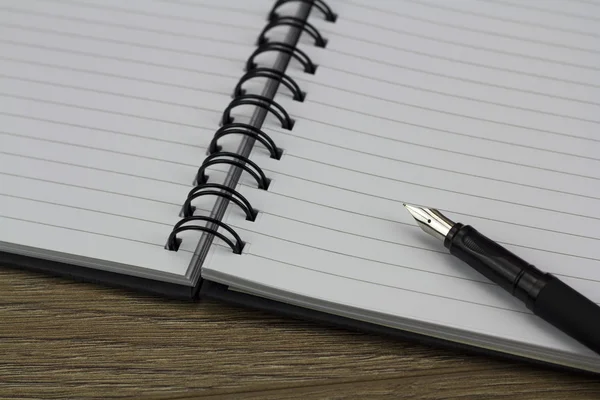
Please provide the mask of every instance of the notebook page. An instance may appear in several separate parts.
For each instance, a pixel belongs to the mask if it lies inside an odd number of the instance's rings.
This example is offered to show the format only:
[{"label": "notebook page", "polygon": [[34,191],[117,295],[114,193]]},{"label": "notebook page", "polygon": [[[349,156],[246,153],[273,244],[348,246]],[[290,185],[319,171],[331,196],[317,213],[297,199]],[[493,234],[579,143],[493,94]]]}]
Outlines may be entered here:
[{"label": "notebook page", "polygon": [[[598,25],[566,15],[518,9],[500,2],[469,1],[449,3],[440,1],[362,2],[355,0],[330,4],[340,16],[335,25],[311,18],[329,41],[325,49],[312,48],[306,39],[301,46],[319,66],[316,75],[303,74],[296,65],[287,71],[308,94],[304,103],[293,102],[283,89],[276,98],[297,121],[291,133],[268,123],[263,127],[286,152],[282,160],[272,160],[258,147],[252,156],[274,182],[267,192],[243,185],[238,188],[261,212],[256,223],[244,221],[239,212],[231,211],[228,220],[249,243],[244,255],[238,257],[216,247],[202,275],[278,299],[394,326],[402,326],[435,335],[441,331],[427,326],[446,327],[447,336],[485,345],[548,359],[547,350],[558,350],[553,359],[568,363],[578,359],[597,366],[599,357],[532,315],[520,302],[446,254],[440,244],[420,231],[402,205],[403,201],[439,208],[454,220],[472,225],[539,267],[558,276],[596,302],[600,302],[600,185],[600,138],[596,134],[600,121],[600,48],[594,39]],[[585,15],[599,15],[598,7],[563,2],[568,11],[582,10]],[[495,339],[486,341],[473,334],[482,334]],[[528,351],[534,345],[546,350]]]},{"label": "notebook page", "polygon": [[[231,4],[227,9],[215,3],[147,1],[103,1],[27,0],[0,3],[0,198],[0,243],[3,250],[47,257],[69,262],[85,259],[88,266],[121,271],[125,267],[132,274],[188,284],[185,275],[199,235],[191,233],[178,252],[165,251],[164,246],[173,226],[179,219],[179,212],[223,112],[231,99],[231,91],[242,74],[245,61],[255,48],[255,40],[270,6],[267,2]],[[208,213],[214,202],[214,197],[199,201],[199,211]]]}]

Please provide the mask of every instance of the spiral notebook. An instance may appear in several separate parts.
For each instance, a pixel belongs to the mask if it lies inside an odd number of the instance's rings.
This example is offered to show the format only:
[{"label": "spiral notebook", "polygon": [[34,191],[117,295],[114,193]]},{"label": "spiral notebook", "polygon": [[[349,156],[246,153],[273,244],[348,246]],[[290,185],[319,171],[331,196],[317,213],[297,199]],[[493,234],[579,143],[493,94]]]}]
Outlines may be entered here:
[{"label": "spiral notebook", "polygon": [[454,220],[473,225],[540,268],[557,275],[596,302],[600,300],[600,2],[555,0],[525,3],[514,0],[291,1],[153,0],[16,0],[0,3],[0,263],[180,298],[211,297],[247,306],[435,343],[471,348],[600,373],[600,357],[531,314],[524,306],[496,286],[447,255],[444,249],[421,233],[401,206],[404,201],[439,208]]}]

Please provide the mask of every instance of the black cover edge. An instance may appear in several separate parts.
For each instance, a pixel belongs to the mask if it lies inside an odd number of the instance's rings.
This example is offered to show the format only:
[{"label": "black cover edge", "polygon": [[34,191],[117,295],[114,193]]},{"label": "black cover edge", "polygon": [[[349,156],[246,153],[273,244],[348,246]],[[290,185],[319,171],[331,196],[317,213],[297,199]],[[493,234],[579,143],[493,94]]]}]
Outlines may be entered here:
[{"label": "black cover edge", "polygon": [[591,376],[597,379],[600,375],[596,373],[506,353],[442,339],[384,326],[305,308],[240,292],[229,290],[228,286],[205,279],[200,292],[201,298],[211,299],[242,307],[255,309],[282,316],[295,319],[315,322],[321,325],[377,335],[394,339],[417,343],[433,348],[443,348],[463,353],[467,355],[474,355],[485,356],[500,360],[524,363],[555,371]]},{"label": "black cover edge", "polygon": [[183,300],[193,300],[197,294],[200,288],[201,282],[199,282],[193,287],[144,278],[91,268],[10,253],[4,252],[0,252],[0,266],[45,273],[45,274],[69,278],[76,281],[93,283],[111,287],[131,289],[149,294],[164,296],[171,298]]}]

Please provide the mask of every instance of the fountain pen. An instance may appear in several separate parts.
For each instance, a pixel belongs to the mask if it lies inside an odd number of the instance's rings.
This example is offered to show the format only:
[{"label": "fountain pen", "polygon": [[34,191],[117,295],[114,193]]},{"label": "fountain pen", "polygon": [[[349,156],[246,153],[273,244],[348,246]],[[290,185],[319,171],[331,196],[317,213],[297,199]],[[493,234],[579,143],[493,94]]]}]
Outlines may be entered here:
[{"label": "fountain pen", "polygon": [[441,241],[450,253],[525,303],[526,307],[535,314],[600,355],[600,307],[553,275],[543,272],[468,225],[454,222],[435,209],[403,204],[422,230]]}]

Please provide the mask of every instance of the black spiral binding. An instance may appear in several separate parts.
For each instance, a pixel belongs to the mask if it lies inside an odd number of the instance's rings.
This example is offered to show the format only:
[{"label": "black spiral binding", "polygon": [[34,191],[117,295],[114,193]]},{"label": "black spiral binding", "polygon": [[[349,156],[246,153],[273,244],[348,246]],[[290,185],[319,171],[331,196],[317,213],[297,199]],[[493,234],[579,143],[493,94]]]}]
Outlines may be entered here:
[{"label": "black spiral binding", "polygon": [[330,22],[335,22],[337,18],[337,15],[333,13],[331,9],[327,5],[324,1],[320,0],[278,0],[273,7],[269,15],[268,19],[272,21],[280,16],[275,12],[280,6],[286,3],[297,2],[307,3],[320,10],[324,15],[326,20]]},{"label": "black spiral binding", "polygon": [[235,119],[230,115],[232,109],[238,106],[245,105],[252,105],[263,108],[272,113],[281,123],[282,128],[289,130],[293,129],[294,122],[284,108],[272,99],[260,95],[252,94],[244,94],[233,99],[225,110],[222,119],[222,125],[226,125],[232,123]]},{"label": "black spiral binding", "polygon": [[[195,187],[189,192],[186,200],[183,205],[181,216],[186,217],[192,216],[196,208],[191,204],[194,199],[206,195],[214,195],[226,198],[236,204],[245,212],[247,220],[254,221],[258,213],[251,205],[249,201],[236,190],[222,184],[210,183],[204,183]],[[223,191],[207,190],[212,188],[224,190]]]},{"label": "black spiral binding", "polygon": [[221,127],[215,134],[208,148],[208,153],[213,154],[221,151],[222,147],[217,144],[219,139],[225,136],[233,134],[240,134],[248,136],[262,143],[269,151],[271,158],[279,160],[282,154],[282,150],[278,148],[273,140],[266,133],[252,125],[243,123],[231,123]]},{"label": "black spiral binding", "polygon": [[238,97],[243,95],[247,92],[242,87],[243,83],[251,79],[258,77],[263,77],[277,80],[281,84],[287,87],[292,92],[293,100],[303,102],[305,98],[306,94],[303,92],[295,81],[283,72],[270,68],[256,68],[247,72],[239,81],[234,90],[234,97]]},{"label": "black spiral binding", "polygon": [[[306,95],[294,80],[278,69],[258,66],[255,60],[262,53],[274,51],[285,54],[299,61],[306,73],[314,74],[317,67],[307,55],[296,47],[284,42],[270,41],[265,34],[277,26],[290,26],[308,34],[314,38],[316,47],[325,47],[327,42],[313,25],[300,18],[288,16],[279,16],[275,11],[285,3],[300,2],[320,10],[327,21],[334,22],[337,17],[322,0],[277,0],[270,12],[267,24],[258,37],[258,47],[249,57],[246,64],[246,72],[239,81],[234,90],[233,99],[224,111],[222,117],[222,126],[216,131],[208,149],[208,155],[199,168],[194,183],[195,187],[189,192],[181,210],[181,220],[175,224],[167,240],[165,248],[171,251],[177,251],[182,241],[176,234],[185,231],[200,231],[219,238],[225,242],[235,254],[241,254],[245,244],[235,230],[217,218],[193,215],[196,209],[192,203],[198,198],[204,196],[216,196],[237,205],[245,214],[248,221],[254,221],[258,213],[246,198],[230,186],[208,182],[210,177],[206,173],[206,168],[219,164],[226,164],[246,172],[256,180],[258,189],[268,190],[270,181],[260,167],[248,158],[237,153],[223,151],[217,142],[225,136],[233,134],[244,135],[261,143],[269,152],[271,158],[280,160],[282,152],[271,138],[258,127],[249,123],[234,122],[231,112],[238,106],[251,105],[275,116],[279,121],[283,129],[292,130],[294,121],[283,107],[271,98],[256,94],[248,94],[241,86],[249,80],[256,78],[267,78],[285,86],[291,91],[293,100],[303,102]],[[232,236],[234,241],[217,230],[221,227]],[[202,221],[206,225],[199,225]]]},{"label": "black spiral binding", "polygon": [[305,73],[314,74],[316,71],[316,66],[308,56],[298,48],[282,42],[267,42],[260,45],[252,54],[247,61],[245,70],[250,71],[258,66],[253,60],[259,55],[266,52],[275,51],[288,54],[299,61],[303,65]]},{"label": "black spiral binding", "polygon": [[208,182],[208,176],[204,173],[207,167],[218,164],[229,164],[241,168],[247,172],[256,180],[259,189],[267,190],[270,182],[262,170],[257,164],[245,157],[239,154],[230,152],[219,152],[211,154],[207,157],[199,168],[194,182],[197,186]]},{"label": "black spiral binding", "polygon": [[[236,232],[226,224],[212,217],[196,216],[191,216],[182,219],[175,225],[167,240],[166,249],[173,251],[177,251],[182,241],[176,237],[177,233],[188,230],[193,230],[206,232],[218,237],[230,246],[235,254],[241,254],[244,246],[244,243]],[[228,231],[235,239],[235,243],[215,229],[204,227],[206,226],[192,225],[184,225],[187,223],[192,221],[206,221],[217,225]]]},{"label": "black spiral binding", "polygon": [[317,29],[312,25],[306,21],[299,19],[300,18],[285,16],[287,17],[281,17],[271,20],[265,27],[259,36],[256,44],[261,45],[268,42],[266,35],[270,30],[278,26],[282,26],[286,25],[291,26],[298,28],[302,30],[311,36],[315,39],[315,46],[320,47],[325,47],[327,42],[321,35]]}]

